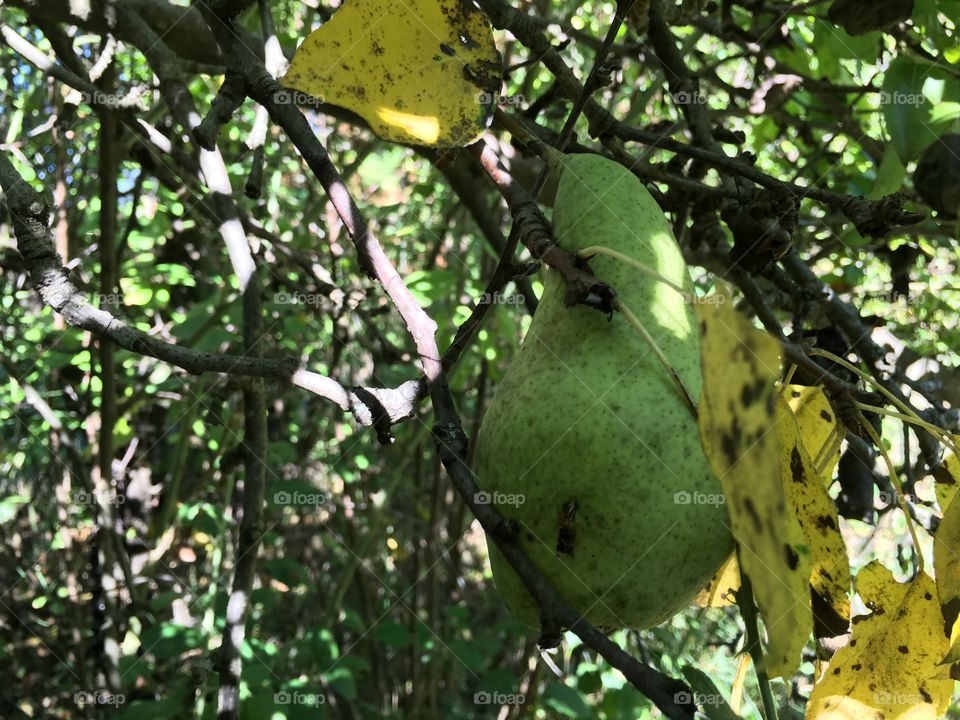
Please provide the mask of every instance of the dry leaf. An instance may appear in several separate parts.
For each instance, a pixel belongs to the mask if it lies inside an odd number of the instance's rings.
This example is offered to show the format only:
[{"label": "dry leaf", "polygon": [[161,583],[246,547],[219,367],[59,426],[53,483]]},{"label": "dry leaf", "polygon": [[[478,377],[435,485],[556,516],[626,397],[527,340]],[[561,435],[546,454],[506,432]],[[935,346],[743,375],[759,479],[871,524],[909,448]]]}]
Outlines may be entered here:
[{"label": "dry leaf", "polygon": [[728,292],[724,302],[698,303],[703,359],[703,387],[699,409],[699,425],[704,450],[725,491],[740,567],[752,581],[757,604],[768,633],[766,669],[771,676],[790,677],[799,666],[801,652],[812,631],[808,585],[811,569],[809,554],[797,519],[790,514],[781,479],[775,384],[780,376],[779,345],[771,336],[754,328],[751,323],[734,309]]},{"label": "dry leaf", "polygon": [[832,408],[820,386],[789,385],[787,389],[788,402],[796,418],[803,444],[810,458],[814,463],[825,483],[829,484],[833,471],[839,462],[841,445],[835,439],[840,428]]},{"label": "dry leaf", "polygon": [[784,397],[780,394],[777,405],[780,447],[781,476],[791,512],[799,522],[807,545],[810,549],[812,569],[809,577],[814,624],[814,632],[817,637],[833,637],[847,632],[850,615],[849,597],[850,581],[849,563],[845,544],[840,533],[836,507],[814,467],[807,448],[818,445],[816,441],[810,444],[810,421],[806,423],[808,435],[802,436],[799,422]]},{"label": "dry leaf", "polygon": [[854,618],[851,642],[836,653],[820,681],[815,685],[807,710],[807,720],[933,720],[942,716],[948,706],[953,688],[953,680],[934,677],[943,672],[937,666],[947,647],[937,603],[935,583],[923,573],[909,583],[899,584],[884,567],[875,562],[862,569],[856,578],[857,591],[873,613]]},{"label": "dry leaf", "polygon": [[380,138],[394,142],[446,147],[466,146],[480,138],[492,115],[502,81],[502,63],[487,19],[474,4],[457,0],[347,0],[331,19],[311,34],[299,47],[281,84],[324,102],[343,107],[360,115]]},{"label": "dry leaf", "polygon": [[722,566],[708,584],[693,601],[693,605],[700,607],[723,607],[735,605],[736,601],[735,593],[739,588],[741,583],[735,551]]},{"label": "dry leaf", "polygon": [[939,498],[941,486],[946,489],[941,504],[943,511],[943,518],[934,537],[934,564],[938,597],[944,624],[944,635],[949,638],[949,646],[944,658],[944,662],[953,663],[960,661],[960,625],[957,621],[960,610],[960,503],[952,499],[960,478],[960,460],[952,453],[934,473],[937,484]]}]

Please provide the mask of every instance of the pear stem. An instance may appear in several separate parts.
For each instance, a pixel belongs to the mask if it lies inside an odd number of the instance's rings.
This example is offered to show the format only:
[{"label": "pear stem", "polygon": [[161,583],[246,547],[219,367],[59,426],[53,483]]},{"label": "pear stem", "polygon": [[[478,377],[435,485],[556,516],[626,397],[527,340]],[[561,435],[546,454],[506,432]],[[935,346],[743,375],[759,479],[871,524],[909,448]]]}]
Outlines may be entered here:
[{"label": "pear stem", "polygon": [[[642,337],[668,372],[688,407],[694,419],[698,418],[697,408],[686,388],[670,363],[655,341],[636,316],[621,300],[616,299],[615,306]],[[658,280],[678,292],[685,297],[689,295],[688,291],[651,268],[622,253],[604,246],[591,246],[581,250],[577,253],[579,257],[588,258],[594,255],[606,255],[628,265],[643,274]]]},{"label": "pear stem", "polygon": [[895,487],[897,494],[897,505],[904,514],[909,533],[917,556],[917,576],[924,571],[924,560],[922,550],[916,532],[915,525],[908,508],[904,497],[902,485],[894,464],[881,439],[874,428],[858,408],[857,416],[862,428],[870,437],[872,441],[879,451],[887,467],[889,476]]},{"label": "pear stem", "polygon": [[698,420],[698,412],[695,404],[680,378],[656,342],[633,312],[617,297],[613,306],[621,312],[630,325],[639,333],[644,341],[650,348],[668,373],[679,391],[694,419]]},{"label": "pear stem", "polygon": [[888,390],[862,370],[846,360],[834,354],[819,348],[813,348],[809,351],[809,355],[824,357],[852,372],[878,391],[910,418],[902,418],[906,422],[910,422],[927,430],[954,451],[958,452],[957,445],[946,431],[936,426],[931,425],[918,416],[916,412],[905,403],[897,398]]},{"label": "pear stem", "polygon": [[832,430],[824,444],[819,451],[817,456],[814,460],[814,465],[818,476],[823,475],[826,471],[831,458],[833,457],[834,453],[838,453],[842,445],[843,435],[840,430],[839,422]]},{"label": "pear stem", "polygon": [[784,379],[782,382],[783,392],[785,396],[787,388],[791,383],[793,378],[798,368],[798,367],[795,363],[791,363]]},{"label": "pear stem", "polygon": [[960,454],[956,444],[949,434],[939,427],[914,416],[900,413],[876,406],[855,401],[854,406],[861,410],[898,419],[905,423],[910,423],[918,426],[926,430],[939,439],[944,444],[956,454]]},{"label": "pear stem", "polygon": [[769,678],[765,670],[763,648],[760,639],[758,620],[758,612],[754,599],[751,581],[744,571],[742,564],[738,563],[740,568],[741,582],[740,589],[736,592],[737,602],[745,625],[747,649],[752,659],[764,710],[765,720],[777,720],[778,716],[777,706],[774,700]]},{"label": "pear stem", "polygon": [[579,257],[586,259],[594,255],[606,255],[618,260],[632,267],[643,274],[658,280],[685,296],[690,294],[686,289],[675,283],[653,269],[620,252],[604,246],[591,246],[581,250],[577,253]]}]

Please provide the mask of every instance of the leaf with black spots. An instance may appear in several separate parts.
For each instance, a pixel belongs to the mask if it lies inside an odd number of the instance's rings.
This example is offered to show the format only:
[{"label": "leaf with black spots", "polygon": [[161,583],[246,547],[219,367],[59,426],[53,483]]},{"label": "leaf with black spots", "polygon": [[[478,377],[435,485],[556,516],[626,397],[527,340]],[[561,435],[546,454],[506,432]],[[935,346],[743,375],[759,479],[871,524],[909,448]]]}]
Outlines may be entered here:
[{"label": "leaf with black spots", "polygon": [[875,562],[859,571],[855,581],[857,591],[872,613],[854,617],[851,642],[836,653],[812,693],[807,710],[807,720],[879,720],[908,717],[912,720],[934,720],[944,715],[950,700],[954,683],[938,664],[948,646],[937,605],[936,588],[932,579],[922,573],[909,583],[898,583],[883,566]]},{"label": "leaf with black spots", "polygon": [[810,557],[797,519],[790,513],[780,474],[780,446],[777,428],[776,383],[780,375],[780,347],[774,338],[759,330],[734,309],[729,292],[717,296],[717,302],[698,303],[702,340],[703,384],[699,413],[700,438],[709,461],[723,488],[734,537],[737,543],[739,568],[751,579],[758,607],[767,629],[766,670],[770,676],[789,677],[799,667],[801,652],[812,632],[808,583],[811,570]]},{"label": "leaf with black spots", "polygon": [[494,43],[491,28],[484,14],[472,4],[458,0],[413,0],[404,3],[391,0],[347,0],[328,22],[309,35],[297,50],[281,85],[326,103],[343,107],[361,116],[378,136],[388,141],[426,146],[462,147],[479,139],[491,118],[502,80],[502,61]]}]

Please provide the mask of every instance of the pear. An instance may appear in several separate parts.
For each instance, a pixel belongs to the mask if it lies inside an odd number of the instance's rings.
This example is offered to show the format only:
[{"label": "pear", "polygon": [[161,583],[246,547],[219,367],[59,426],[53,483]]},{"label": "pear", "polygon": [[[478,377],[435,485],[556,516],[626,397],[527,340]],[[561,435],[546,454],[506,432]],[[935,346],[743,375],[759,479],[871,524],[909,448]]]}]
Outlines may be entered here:
[{"label": "pear", "polygon": [[[518,525],[518,539],[534,564],[571,606],[600,628],[647,628],[661,623],[690,603],[734,550],[722,492],[700,445],[696,420],[668,371],[620,312],[610,320],[587,306],[564,307],[564,281],[555,270],[547,270],[543,295],[526,336],[487,409],[477,438],[476,467],[481,496]],[[590,261],[593,271],[617,291],[619,300],[638,318],[662,350],[692,399],[701,397],[700,349],[688,269],[665,216],[641,182],[620,164],[594,154],[559,155],[561,168],[553,218],[556,243],[570,252],[601,245],[633,258],[684,289],[683,293],[607,254],[596,255]],[[488,542],[493,575],[499,592],[516,617],[533,628],[539,625],[539,609],[503,556]]]}]

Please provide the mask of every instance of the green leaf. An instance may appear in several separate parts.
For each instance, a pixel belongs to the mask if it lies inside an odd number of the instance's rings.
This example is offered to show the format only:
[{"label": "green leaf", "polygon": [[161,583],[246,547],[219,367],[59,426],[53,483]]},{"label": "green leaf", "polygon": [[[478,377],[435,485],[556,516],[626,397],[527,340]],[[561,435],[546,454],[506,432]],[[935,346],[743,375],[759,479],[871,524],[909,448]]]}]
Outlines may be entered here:
[{"label": "green leaf", "polygon": [[283,558],[272,558],[267,560],[264,564],[264,569],[269,575],[283,583],[289,587],[295,587],[305,582],[306,571],[302,564],[292,558],[285,557]]},{"label": "green leaf", "polygon": [[931,75],[931,69],[929,65],[919,63],[906,56],[900,56],[893,61],[885,74],[880,95],[880,107],[886,122],[886,129],[900,159],[904,164],[916,158],[923,149],[937,138],[931,117],[932,105],[924,93],[924,87]]},{"label": "green leaf", "polygon": [[557,682],[550,682],[542,695],[543,706],[566,717],[574,718],[589,717],[591,712],[580,693],[576,690],[564,684]]},{"label": "green leaf", "polygon": [[355,679],[352,672],[346,667],[340,666],[324,676],[324,681],[340,695],[346,699],[353,700],[357,698],[357,688]]},{"label": "green leaf", "polygon": [[960,117],[960,102],[955,102],[945,101],[936,105],[931,112],[931,120],[935,123],[946,123],[954,120]]},{"label": "green leaf", "polygon": [[719,691],[711,678],[698,668],[690,666],[682,667],[682,673],[690,685],[694,693],[696,702],[702,709],[704,714],[711,720],[739,720],[739,716],[732,710],[723,694]]},{"label": "green leaf", "polygon": [[875,200],[900,190],[906,175],[906,169],[900,160],[894,147],[888,144],[885,148],[884,156],[878,169],[874,186],[868,197]]},{"label": "green leaf", "polygon": [[3,524],[13,519],[21,506],[29,503],[30,498],[19,495],[11,495],[0,501],[0,524]]},{"label": "green leaf", "polygon": [[412,641],[412,637],[407,629],[398,623],[391,621],[386,621],[377,626],[373,633],[375,637],[383,643],[392,647],[399,648],[403,648],[409,646]]},{"label": "green leaf", "polygon": [[[871,63],[875,61],[880,48],[881,33],[877,31],[869,32],[863,35],[854,37],[849,34],[843,28],[817,18],[815,22],[815,37],[813,45],[819,57],[821,52],[826,51],[837,58],[859,59]],[[821,72],[825,68],[821,64]]]}]

